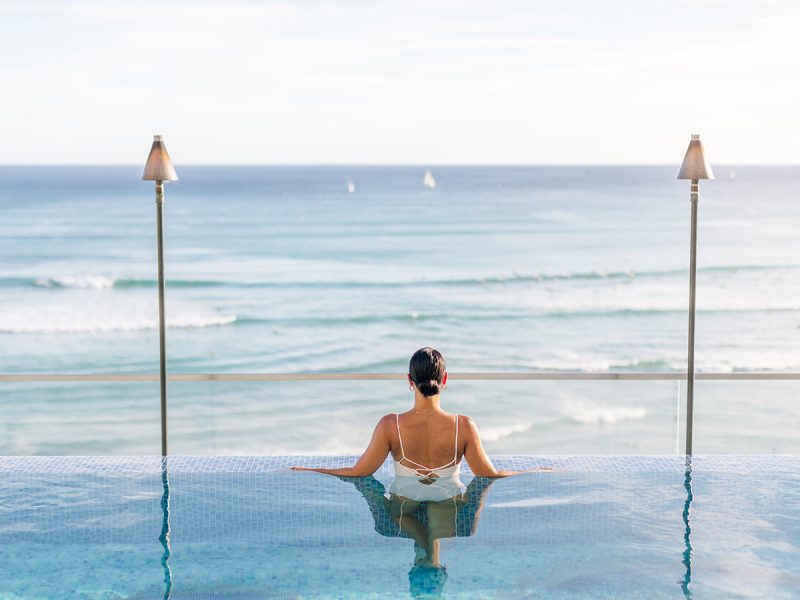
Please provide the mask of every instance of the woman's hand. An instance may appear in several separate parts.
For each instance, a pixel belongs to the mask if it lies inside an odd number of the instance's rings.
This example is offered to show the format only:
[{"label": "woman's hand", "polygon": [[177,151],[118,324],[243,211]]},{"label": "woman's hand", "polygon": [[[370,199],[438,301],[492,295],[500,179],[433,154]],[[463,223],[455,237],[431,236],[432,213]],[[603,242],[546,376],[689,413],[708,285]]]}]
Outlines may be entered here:
[{"label": "woman's hand", "polygon": [[518,470],[496,470],[495,474],[485,475],[482,477],[491,478],[501,478],[515,476],[532,473],[545,472],[553,472],[566,471],[566,469],[549,467],[535,467],[530,469]]},{"label": "woman's hand", "polygon": [[359,472],[355,467],[347,467],[330,469],[326,468],[316,467],[310,468],[298,466],[294,466],[289,469],[295,471],[302,471],[313,472],[341,477],[362,477],[372,473],[365,474]]},{"label": "woman's hand", "polygon": [[543,472],[556,472],[567,471],[563,468],[545,467],[535,467],[531,468],[513,472],[517,475],[522,474]]}]

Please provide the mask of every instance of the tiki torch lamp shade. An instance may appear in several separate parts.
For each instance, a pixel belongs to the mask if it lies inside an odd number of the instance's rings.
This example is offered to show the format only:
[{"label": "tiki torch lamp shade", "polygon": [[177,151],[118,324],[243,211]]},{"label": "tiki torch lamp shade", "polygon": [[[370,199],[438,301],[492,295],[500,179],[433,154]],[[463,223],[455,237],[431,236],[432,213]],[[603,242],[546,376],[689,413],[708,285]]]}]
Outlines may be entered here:
[{"label": "tiki torch lamp shade", "polygon": [[161,136],[156,134],[142,175],[142,180],[171,181],[177,181],[178,177],[173,166]]},{"label": "tiki torch lamp shade", "polygon": [[677,177],[679,179],[693,180],[706,179],[714,179],[713,171],[705,156],[704,150],[699,135],[695,134],[691,136],[691,140],[687,150]]}]

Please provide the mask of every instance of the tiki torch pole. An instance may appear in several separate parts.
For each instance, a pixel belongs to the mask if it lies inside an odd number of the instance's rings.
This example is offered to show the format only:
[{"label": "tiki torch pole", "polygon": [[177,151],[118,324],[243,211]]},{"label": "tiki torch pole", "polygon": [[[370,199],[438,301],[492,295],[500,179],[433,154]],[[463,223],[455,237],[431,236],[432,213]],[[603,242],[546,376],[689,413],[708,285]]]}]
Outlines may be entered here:
[{"label": "tiki torch pole", "polygon": [[169,157],[161,135],[155,135],[154,140],[145,167],[142,179],[155,181],[155,194],[157,223],[158,279],[160,357],[161,432],[161,444],[162,456],[167,456],[167,404],[166,379],[165,312],[165,291],[163,245],[163,222],[164,182],[179,180]]},{"label": "tiki torch pole", "polygon": [[689,308],[687,383],[686,432],[686,455],[692,455],[693,417],[693,397],[695,372],[694,363],[695,339],[696,285],[697,227],[697,214],[699,194],[699,179],[714,179],[713,173],[705,155],[700,136],[695,134],[691,136],[691,140],[678,175],[678,179],[691,179],[690,195],[691,209],[690,263]]}]

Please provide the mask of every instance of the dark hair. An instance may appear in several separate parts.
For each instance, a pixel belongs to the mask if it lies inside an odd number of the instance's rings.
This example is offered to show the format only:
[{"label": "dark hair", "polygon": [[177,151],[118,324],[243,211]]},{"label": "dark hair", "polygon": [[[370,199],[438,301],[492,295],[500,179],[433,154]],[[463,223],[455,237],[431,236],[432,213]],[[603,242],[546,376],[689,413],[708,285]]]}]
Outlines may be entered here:
[{"label": "dark hair", "polygon": [[423,347],[416,351],[412,356],[409,365],[409,375],[416,386],[423,395],[429,397],[440,393],[446,369],[445,361],[443,355],[438,351],[429,347]]}]

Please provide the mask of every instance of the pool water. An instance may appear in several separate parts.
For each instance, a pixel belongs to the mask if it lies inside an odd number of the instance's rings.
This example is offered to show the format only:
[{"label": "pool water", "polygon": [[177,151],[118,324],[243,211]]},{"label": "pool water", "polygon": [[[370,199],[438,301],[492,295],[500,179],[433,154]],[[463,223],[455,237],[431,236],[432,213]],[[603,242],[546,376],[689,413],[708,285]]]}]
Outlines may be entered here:
[{"label": "pool water", "polygon": [[679,457],[496,457],[496,463],[507,468],[557,467],[557,471],[532,473],[500,480],[473,479],[467,469],[462,475],[469,493],[448,508],[420,505],[405,516],[426,531],[438,530],[437,564],[429,566],[408,525],[399,527],[385,493],[392,472],[388,463],[373,478],[343,479],[287,469],[294,464],[335,466],[350,463],[347,457],[179,457],[85,458],[9,457],[0,459],[0,600],[77,598],[88,600],[270,598],[800,598],[800,456],[725,456]]}]

